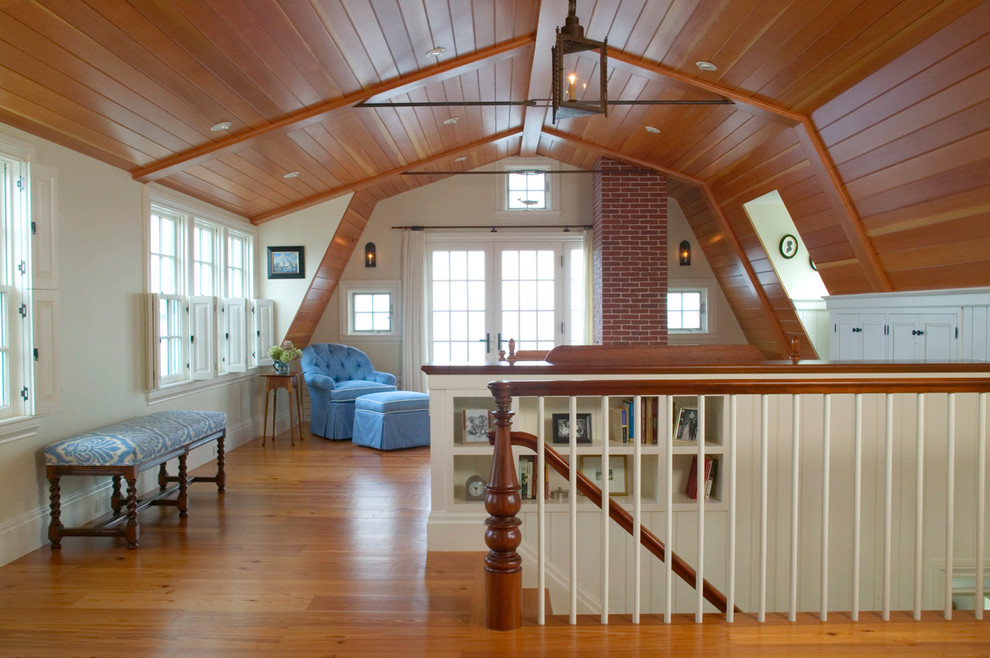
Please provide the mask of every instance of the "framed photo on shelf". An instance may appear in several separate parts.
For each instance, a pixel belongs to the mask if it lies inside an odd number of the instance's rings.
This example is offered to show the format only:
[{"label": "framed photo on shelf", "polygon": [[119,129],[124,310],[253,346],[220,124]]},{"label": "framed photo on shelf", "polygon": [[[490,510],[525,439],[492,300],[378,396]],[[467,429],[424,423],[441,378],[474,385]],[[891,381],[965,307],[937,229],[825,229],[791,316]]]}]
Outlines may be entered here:
[{"label": "framed photo on shelf", "polygon": [[304,246],[288,246],[276,247],[268,247],[267,274],[268,279],[297,279],[305,278],[304,251]]},{"label": "framed photo on shelf", "polygon": [[465,443],[488,443],[489,424],[491,420],[489,409],[465,409],[463,412],[463,439]]},{"label": "framed photo on shelf", "polygon": [[[628,482],[627,455],[610,455],[608,472],[610,496],[623,496],[628,494]],[[580,455],[579,460],[579,471],[601,489],[603,481],[602,475],[602,459],[600,455]]]},{"label": "framed photo on shelf", "polygon": [[[552,435],[554,444],[568,444],[570,440],[570,414],[553,413],[552,416]],[[592,442],[591,429],[591,413],[578,413],[576,416],[576,426],[575,430],[576,440],[577,444],[589,444]]]},{"label": "framed photo on shelf", "polygon": [[698,412],[697,408],[681,407],[678,412],[674,436],[675,440],[696,442],[698,439]]}]

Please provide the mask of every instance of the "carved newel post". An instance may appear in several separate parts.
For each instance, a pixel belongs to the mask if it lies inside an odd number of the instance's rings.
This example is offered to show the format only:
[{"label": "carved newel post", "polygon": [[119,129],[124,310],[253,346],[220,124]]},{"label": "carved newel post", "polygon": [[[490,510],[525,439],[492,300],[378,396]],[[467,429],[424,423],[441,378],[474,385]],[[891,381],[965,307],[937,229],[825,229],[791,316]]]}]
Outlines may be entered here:
[{"label": "carved newel post", "polygon": [[485,541],[490,550],[485,558],[486,572],[486,586],[485,624],[487,628],[497,630],[511,630],[521,626],[521,559],[516,550],[521,542],[520,521],[516,515],[521,509],[519,486],[512,456],[510,426],[513,413],[510,411],[511,399],[506,382],[493,382],[488,385],[496,402],[493,464],[486,490],[485,507],[490,516],[486,521]]}]

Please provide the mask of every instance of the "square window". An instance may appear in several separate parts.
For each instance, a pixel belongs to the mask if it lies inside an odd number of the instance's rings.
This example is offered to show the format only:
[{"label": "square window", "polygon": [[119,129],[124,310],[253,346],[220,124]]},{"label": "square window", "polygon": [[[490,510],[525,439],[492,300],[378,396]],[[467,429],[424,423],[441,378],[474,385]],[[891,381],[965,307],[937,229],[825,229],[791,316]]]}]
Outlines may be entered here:
[{"label": "square window", "polygon": [[707,333],[706,297],[708,292],[704,289],[682,289],[678,290],[670,289],[667,294],[667,305],[668,331],[674,333]]},{"label": "square window", "polygon": [[394,340],[399,334],[398,307],[398,282],[391,282],[377,283],[341,283],[341,334],[349,336],[362,336],[374,339],[381,337],[387,337]]},{"label": "square window", "polygon": [[549,179],[545,171],[537,170],[518,170],[509,172],[506,176],[506,210],[547,210],[548,187]]}]

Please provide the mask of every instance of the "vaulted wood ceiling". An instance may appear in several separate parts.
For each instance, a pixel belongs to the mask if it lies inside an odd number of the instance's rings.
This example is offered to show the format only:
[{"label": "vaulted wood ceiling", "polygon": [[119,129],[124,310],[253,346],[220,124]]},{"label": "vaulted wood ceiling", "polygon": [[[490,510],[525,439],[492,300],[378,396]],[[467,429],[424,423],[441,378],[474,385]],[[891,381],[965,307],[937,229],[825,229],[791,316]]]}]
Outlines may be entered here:
[{"label": "vaulted wood ceiling", "polygon": [[[786,336],[803,332],[741,205],[773,189],[779,189],[831,293],[990,285],[990,3],[982,0],[577,0],[577,13],[590,39],[609,39],[609,98],[627,100],[730,98],[732,106],[615,105],[603,116],[552,121],[543,99],[549,99],[550,46],[568,8],[562,0],[0,0],[0,120],[126,170],[141,182],[155,181],[261,223],[350,191],[361,191],[361,217],[381,199],[436,180],[437,176],[401,176],[408,170],[463,171],[512,155],[542,155],[584,168],[605,155],[666,173],[750,341],[770,353],[781,353]],[[359,102],[515,101],[537,99],[536,105],[355,108]],[[698,72],[696,60],[716,62],[717,72]],[[209,130],[221,120],[233,124],[225,134]],[[439,58],[424,55],[434,45],[446,48]]]}]

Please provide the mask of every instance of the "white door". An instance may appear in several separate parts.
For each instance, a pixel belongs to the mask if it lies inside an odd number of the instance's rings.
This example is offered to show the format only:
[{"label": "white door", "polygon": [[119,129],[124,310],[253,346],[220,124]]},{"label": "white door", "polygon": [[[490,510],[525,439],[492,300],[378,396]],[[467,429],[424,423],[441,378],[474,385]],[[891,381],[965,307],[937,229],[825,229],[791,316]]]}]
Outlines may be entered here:
[{"label": "white door", "polygon": [[584,280],[564,275],[577,267],[571,263],[584,257],[579,240],[522,243],[496,242],[470,244],[443,242],[430,245],[428,262],[430,286],[430,361],[436,363],[478,363],[497,360],[499,350],[508,351],[508,340],[514,340],[516,350],[551,349],[554,345],[584,340],[583,322],[578,322],[573,298],[583,299]]}]

